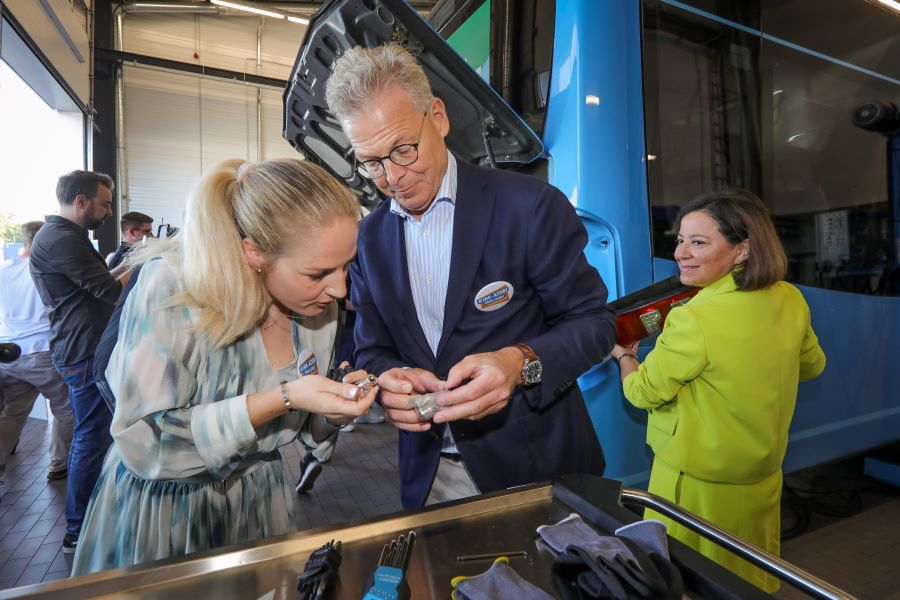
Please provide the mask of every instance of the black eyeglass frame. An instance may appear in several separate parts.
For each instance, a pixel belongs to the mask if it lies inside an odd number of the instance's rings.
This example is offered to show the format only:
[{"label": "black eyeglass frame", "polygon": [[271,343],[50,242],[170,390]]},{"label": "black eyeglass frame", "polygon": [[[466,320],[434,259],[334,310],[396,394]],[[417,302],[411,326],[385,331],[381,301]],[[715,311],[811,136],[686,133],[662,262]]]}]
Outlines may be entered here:
[{"label": "black eyeglass frame", "polygon": [[[356,160],[356,169],[358,173],[364,177],[371,179],[377,179],[383,176],[386,172],[383,161],[388,160],[399,166],[408,166],[414,163],[418,160],[419,154],[418,148],[421,142],[425,121],[428,115],[427,109],[423,116],[416,142],[411,144],[401,144],[393,148],[388,155],[363,161]],[[392,157],[398,150],[412,148],[414,152],[412,160],[401,159],[400,161]],[[378,164],[378,173],[374,174],[366,165],[374,166]]]}]

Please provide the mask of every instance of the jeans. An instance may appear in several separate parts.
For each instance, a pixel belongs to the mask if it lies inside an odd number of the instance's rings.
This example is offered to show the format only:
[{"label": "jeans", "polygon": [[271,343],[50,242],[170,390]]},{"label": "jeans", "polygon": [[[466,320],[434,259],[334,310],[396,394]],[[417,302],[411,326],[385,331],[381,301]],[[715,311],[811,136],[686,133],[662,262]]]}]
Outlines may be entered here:
[{"label": "jeans", "polygon": [[81,525],[92,493],[100,474],[104,458],[112,442],[110,431],[112,414],[96,386],[93,376],[93,356],[70,365],[55,365],[69,389],[69,398],[75,417],[75,424],[69,457],[66,507],[67,533],[76,536],[80,533]]}]

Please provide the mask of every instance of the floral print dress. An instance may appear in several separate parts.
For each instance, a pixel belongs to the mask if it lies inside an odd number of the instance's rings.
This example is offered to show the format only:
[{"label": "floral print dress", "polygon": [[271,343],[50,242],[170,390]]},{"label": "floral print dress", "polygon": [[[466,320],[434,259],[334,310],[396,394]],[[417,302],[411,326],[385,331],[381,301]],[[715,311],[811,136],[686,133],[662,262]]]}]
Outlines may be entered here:
[{"label": "floral print dress", "polygon": [[[226,546],[296,531],[292,494],[284,479],[283,467],[278,448],[299,437],[323,461],[331,454],[337,434],[317,444],[309,433],[311,414],[300,411],[284,415],[253,429],[247,412],[246,395],[275,387],[298,376],[294,363],[275,369],[271,367],[258,329],[225,348],[214,348],[192,329],[192,312],[186,308],[169,306],[171,298],[180,292],[177,259],[169,256],[146,263],[122,313],[119,337],[107,370],[108,382],[117,400],[111,430],[114,440],[88,507],[73,565],[75,575]],[[337,307],[333,304],[322,316],[294,321],[292,336],[296,354],[305,349],[315,352],[320,366],[330,364],[337,323]]]}]

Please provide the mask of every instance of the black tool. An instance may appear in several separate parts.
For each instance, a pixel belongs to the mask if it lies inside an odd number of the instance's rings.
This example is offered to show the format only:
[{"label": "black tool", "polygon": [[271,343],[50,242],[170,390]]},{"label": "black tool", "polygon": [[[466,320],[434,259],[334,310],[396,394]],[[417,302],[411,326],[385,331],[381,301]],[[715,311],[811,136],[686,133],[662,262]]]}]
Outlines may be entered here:
[{"label": "black tool", "polygon": [[458,555],[455,559],[459,562],[494,559],[501,557],[512,558],[520,558],[531,559],[527,551],[510,551],[508,552],[498,552],[482,554],[464,555]]},{"label": "black tool", "polygon": [[329,584],[336,576],[342,560],[341,549],[341,542],[332,540],[313,552],[308,559],[303,572],[299,575],[297,588],[303,600],[319,600],[323,598]]},{"label": "black tool", "polygon": [[353,367],[349,365],[345,367],[333,367],[327,371],[327,377],[333,381],[342,382],[344,376],[345,376],[353,371]]},{"label": "black tool", "polygon": [[410,600],[410,589],[405,576],[417,535],[411,530],[406,536],[402,535],[384,546],[379,559],[378,565],[369,581],[363,600]]},{"label": "black tool", "polygon": [[6,363],[13,362],[19,358],[21,354],[21,347],[14,343],[0,343],[0,363]]}]

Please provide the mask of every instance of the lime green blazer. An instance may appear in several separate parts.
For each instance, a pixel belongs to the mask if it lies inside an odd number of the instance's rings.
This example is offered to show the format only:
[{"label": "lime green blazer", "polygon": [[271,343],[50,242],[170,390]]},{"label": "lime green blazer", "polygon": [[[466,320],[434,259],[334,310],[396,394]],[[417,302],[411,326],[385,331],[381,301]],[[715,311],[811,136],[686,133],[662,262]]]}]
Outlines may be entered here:
[{"label": "lime green blazer", "polygon": [[738,291],[732,273],[701,290],[688,304],[672,310],[654,347],[637,371],[625,378],[623,385],[626,398],[637,407],[649,410],[647,440],[657,459],[699,480],[746,485],[758,482],[779,470],[786,450],[789,427],[795,407],[798,381],[814,378],[824,370],[826,360],[810,322],[810,311],[802,295],[795,287],[783,281],[763,290]]}]

